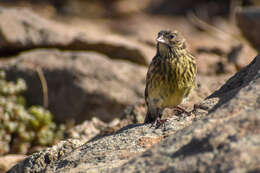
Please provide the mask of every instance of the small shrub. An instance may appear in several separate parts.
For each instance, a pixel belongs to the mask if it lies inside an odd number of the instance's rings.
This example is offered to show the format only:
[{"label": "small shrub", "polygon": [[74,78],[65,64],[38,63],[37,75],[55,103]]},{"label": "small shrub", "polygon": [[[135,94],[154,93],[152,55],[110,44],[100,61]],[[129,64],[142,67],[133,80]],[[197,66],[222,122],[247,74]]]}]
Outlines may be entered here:
[{"label": "small shrub", "polygon": [[65,129],[64,125],[58,125],[53,122],[52,118],[52,114],[47,110],[40,106],[32,106],[28,108],[26,106],[26,102],[25,98],[20,94],[25,91],[26,91],[27,87],[25,82],[23,79],[19,79],[15,82],[6,81],[5,74],[3,71],[0,71],[0,147],[0,155],[11,153],[27,153],[32,147],[41,146],[49,146],[54,144],[63,138],[64,131]]}]

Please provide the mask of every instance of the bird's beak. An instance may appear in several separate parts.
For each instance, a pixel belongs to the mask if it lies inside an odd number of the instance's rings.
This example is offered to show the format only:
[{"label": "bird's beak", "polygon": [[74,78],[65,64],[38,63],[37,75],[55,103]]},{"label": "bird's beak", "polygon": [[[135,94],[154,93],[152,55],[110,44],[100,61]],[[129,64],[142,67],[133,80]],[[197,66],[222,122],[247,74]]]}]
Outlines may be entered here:
[{"label": "bird's beak", "polygon": [[159,36],[156,40],[158,41],[156,42],[162,43],[166,43],[166,42],[163,36]]}]

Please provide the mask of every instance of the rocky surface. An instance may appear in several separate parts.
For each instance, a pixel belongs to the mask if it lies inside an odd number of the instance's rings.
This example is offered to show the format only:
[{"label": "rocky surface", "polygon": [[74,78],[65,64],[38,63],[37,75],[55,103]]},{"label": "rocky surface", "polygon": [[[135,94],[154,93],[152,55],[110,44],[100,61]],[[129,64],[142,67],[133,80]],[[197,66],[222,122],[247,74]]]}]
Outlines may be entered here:
[{"label": "rocky surface", "polygon": [[24,78],[28,86],[28,90],[25,95],[31,103],[38,104],[42,104],[43,100],[42,93],[42,85],[39,79],[38,69],[42,70],[48,89],[48,96],[49,108],[55,116],[55,120],[62,122],[73,118],[76,122],[97,117],[105,121],[109,121],[116,117],[119,117],[125,108],[129,105],[135,103],[138,99],[143,97],[144,84],[145,80],[146,69],[142,66],[118,60],[117,61],[109,59],[107,56],[97,53],[91,52],[78,52],[62,51],[51,49],[40,49],[21,54],[11,61],[3,65],[0,69],[4,69],[7,73],[7,78],[14,80],[20,77]]},{"label": "rocky surface", "polygon": [[[83,144],[80,140],[74,139],[70,139],[72,140],[62,141],[60,142],[56,145],[51,148],[49,148],[45,149],[40,152],[36,153],[29,158],[28,157],[24,160],[18,164],[14,166],[14,171],[17,172],[21,172],[19,171],[26,172],[40,172],[44,167],[48,165],[48,163],[52,163],[53,161],[57,160],[66,154],[70,152]],[[34,167],[34,170],[31,169],[31,167]]]},{"label": "rocky surface", "polygon": [[110,57],[110,58],[123,59],[138,63],[138,64],[147,65],[152,57],[154,50],[150,47],[132,40],[128,40],[116,34],[111,34],[107,35],[106,33],[93,34],[94,31],[88,30],[88,27],[83,29],[76,29],[61,24],[54,21],[48,20],[26,9],[14,8],[6,9],[8,8],[0,8],[0,52],[1,56],[6,55],[10,56],[25,50],[36,48],[56,48],[74,50],[91,50],[100,52]]},{"label": "rocky surface", "polygon": [[[259,171],[260,160],[259,156],[260,148],[260,138],[259,134],[260,112],[260,94],[260,56],[257,56],[248,66],[244,68],[228,80],[219,90],[215,92],[200,104],[196,105],[191,116],[172,116],[164,125],[157,129],[148,124],[132,124],[110,135],[92,140],[69,152],[58,159],[44,160],[35,157],[37,153],[31,156],[10,170],[9,172],[38,171],[49,172],[156,172],[225,172],[232,171],[255,172]],[[42,166],[25,165],[25,163],[34,163],[42,162]],[[54,148],[50,148],[45,154],[51,156]]]},{"label": "rocky surface", "polygon": [[236,16],[238,25],[244,35],[257,50],[260,50],[260,42],[258,38],[259,38],[260,34],[259,35],[260,25],[260,7],[249,7],[247,8],[242,8],[237,10]]},{"label": "rocky surface", "polygon": [[122,128],[122,127],[128,125],[125,123],[130,123],[126,121],[121,121],[117,118],[110,122],[111,123],[106,123],[95,117],[90,120],[87,120],[80,124],[75,126],[68,130],[67,131],[65,135],[66,137],[66,139],[77,139],[81,141],[82,142],[87,142],[94,139],[99,138],[108,134],[110,134]]}]

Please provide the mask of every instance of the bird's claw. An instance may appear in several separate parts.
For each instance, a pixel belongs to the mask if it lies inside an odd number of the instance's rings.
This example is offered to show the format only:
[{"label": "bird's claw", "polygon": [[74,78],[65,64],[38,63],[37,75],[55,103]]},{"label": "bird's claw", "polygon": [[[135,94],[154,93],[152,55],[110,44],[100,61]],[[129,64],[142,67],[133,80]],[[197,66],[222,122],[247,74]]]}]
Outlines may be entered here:
[{"label": "bird's claw", "polygon": [[152,123],[151,127],[155,127],[156,129],[160,127],[160,126],[166,124],[164,123],[168,121],[168,119],[160,119],[159,117]]},{"label": "bird's claw", "polygon": [[182,113],[184,113],[189,116],[191,115],[191,112],[189,112],[182,108],[178,106],[175,108],[180,111]]}]

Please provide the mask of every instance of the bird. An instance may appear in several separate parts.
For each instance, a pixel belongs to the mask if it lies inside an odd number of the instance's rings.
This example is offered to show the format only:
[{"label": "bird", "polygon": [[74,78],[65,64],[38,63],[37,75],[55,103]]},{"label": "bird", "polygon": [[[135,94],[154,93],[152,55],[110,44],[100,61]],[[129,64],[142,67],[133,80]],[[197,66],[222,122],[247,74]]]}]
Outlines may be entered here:
[{"label": "bird", "polygon": [[145,118],[144,123],[155,123],[158,127],[166,121],[161,119],[162,115],[163,108],[177,108],[187,113],[183,108],[177,106],[187,99],[196,84],[197,67],[195,57],[187,50],[185,38],[183,37],[181,33],[176,30],[161,30],[158,34],[156,39],[157,43],[157,49],[156,54],[153,58],[149,66],[146,77],[145,97],[145,101],[147,106],[147,113]]}]

